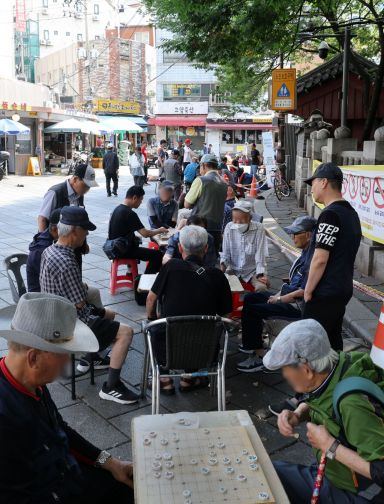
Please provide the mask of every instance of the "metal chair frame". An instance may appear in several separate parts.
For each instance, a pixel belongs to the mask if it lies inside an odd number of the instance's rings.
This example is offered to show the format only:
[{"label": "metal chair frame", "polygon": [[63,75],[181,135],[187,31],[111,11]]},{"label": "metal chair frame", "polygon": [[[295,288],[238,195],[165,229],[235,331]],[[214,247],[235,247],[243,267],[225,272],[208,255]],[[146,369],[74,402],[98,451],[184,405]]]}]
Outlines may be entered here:
[{"label": "metal chair frame", "polygon": [[[17,304],[21,296],[27,292],[27,289],[23,278],[19,269],[27,263],[28,255],[23,253],[17,253],[9,256],[4,259],[3,262],[5,266],[8,279],[13,300]],[[13,274],[16,280],[14,280],[10,274],[10,270]]]},{"label": "metal chair frame", "polygon": [[[163,318],[149,323],[143,322],[142,326],[145,344],[145,350],[143,372],[141,386],[141,396],[145,399],[148,382],[149,367],[151,364],[152,372],[152,414],[159,414],[160,406],[160,377],[186,377],[190,378],[199,377],[209,377],[211,381],[211,393],[213,396],[215,389],[215,382],[214,380],[217,376],[217,389],[218,411],[225,411],[225,367],[227,354],[228,340],[228,331],[226,326],[238,326],[235,322],[229,319],[218,316],[200,315],[195,315],[191,316],[183,316]],[[187,322],[215,322],[221,329],[220,334],[210,332],[207,337],[213,337],[217,340],[217,344],[222,348],[222,352],[219,351],[216,361],[211,363],[207,368],[190,373],[161,373],[152,345],[152,336],[149,330],[155,326],[165,325],[167,329],[169,323],[183,324]],[[169,349],[167,340],[167,363],[169,358]],[[188,353],[188,346],[185,346],[185,352]],[[195,344],[191,338],[191,345]],[[180,369],[175,366],[172,368]]]}]

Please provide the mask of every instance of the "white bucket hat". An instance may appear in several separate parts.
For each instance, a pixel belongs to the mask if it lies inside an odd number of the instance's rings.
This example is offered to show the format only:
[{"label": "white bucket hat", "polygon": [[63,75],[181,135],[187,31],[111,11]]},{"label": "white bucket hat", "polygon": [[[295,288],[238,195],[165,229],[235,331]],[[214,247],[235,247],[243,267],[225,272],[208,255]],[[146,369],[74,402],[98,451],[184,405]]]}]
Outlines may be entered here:
[{"label": "white bucket hat", "polygon": [[94,334],[88,326],[77,318],[77,312],[75,307],[68,299],[52,294],[32,292],[23,295],[17,305],[10,306],[0,310],[0,337],[30,347],[54,353],[69,353],[98,352],[99,344]]}]

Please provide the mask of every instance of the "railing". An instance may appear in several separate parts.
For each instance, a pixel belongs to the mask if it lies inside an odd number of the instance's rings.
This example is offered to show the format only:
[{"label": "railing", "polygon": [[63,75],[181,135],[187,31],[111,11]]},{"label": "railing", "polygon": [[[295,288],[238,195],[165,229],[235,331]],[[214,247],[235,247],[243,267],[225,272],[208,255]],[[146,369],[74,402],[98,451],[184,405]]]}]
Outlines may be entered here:
[{"label": "railing", "polygon": [[209,96],[209,106],[227,106],[230,104],[228,100],[230,93],[221,94],[211,93]]}]

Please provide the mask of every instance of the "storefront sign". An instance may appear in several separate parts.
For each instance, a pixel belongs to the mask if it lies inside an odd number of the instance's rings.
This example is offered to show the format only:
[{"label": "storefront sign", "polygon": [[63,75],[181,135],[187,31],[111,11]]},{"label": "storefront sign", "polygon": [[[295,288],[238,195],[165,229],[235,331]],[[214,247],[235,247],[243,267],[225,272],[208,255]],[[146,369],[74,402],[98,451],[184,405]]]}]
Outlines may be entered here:
[{"label": "storefront sign", "polygon": [[289,69],[276,69],[272,71],[272,86],[271,109],[282,111],[293,111],[296,107],[296,68],[291,68]]},{"label": "storefront sign", "polygon": [[133,114],[135,115],[140,114],[140,104],[137,102],[124,101],[116,100],[102,99],[98,99],[93,105],[93,111],[109,113],[122,113]]},{"label": "storefront sign", "polygon": [[[384,165],[357,165],[355,166],[340,166],[343,172],[344,178],[342,190],[343,197],[351,204],[358,214],[360,219],[363,235],[367,238],[375,241],[384,244]],[[313,173],[320,164],[320,161],[313,161]],[[316,203],[321,209],[323,206]]]},{"label": "storefront sign", "polygon": [[26,9],[25,0],[16,0],[15,13],[15,30],[18,32],[25,32],[26,30]]},{"label": "storefront sign", "polygon": [[268,118],[264,118],[256,117],[252,119],[253,124],[254,123],[265,123],[272,124],[272,117]]},{"label": "storefront sign", "polygon": [[266,170],[267,181],[269,186],[272,186],[272,171],[275,166],[274,154],[273,135],[271,131],[262,131],[262,137],[263,153],[264,163]]},{"label": "storefront sign", "polygon": [[1,110],[20,111],[29,111],[31,110],[31,106],[29,106],[25,103],[18,104],[14,102],[15,103],[12,103],[7,101],[3,101],[1,102],[0,103],[0,108]]},{"label": "storefront sign", "polygon": [[174,115],[182,114],[180,115],[197,114],[201,115],[204,114],[208,114],[208,101],[206,102],[158,102],[156,106],[156,114],[168,114]]}]

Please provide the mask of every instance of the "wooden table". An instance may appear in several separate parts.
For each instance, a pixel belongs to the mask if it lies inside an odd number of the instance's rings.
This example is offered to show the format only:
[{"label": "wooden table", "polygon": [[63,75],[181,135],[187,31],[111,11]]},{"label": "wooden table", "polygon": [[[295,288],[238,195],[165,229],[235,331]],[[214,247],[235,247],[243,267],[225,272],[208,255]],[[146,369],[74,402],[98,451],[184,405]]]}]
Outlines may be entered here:
[{"label": "wooden table", "polygon": [[151,239],[156,242],[159,246],[160,247],[165,247],[168,245],[168,241],[171,236],[177,232],[179,231],[173,228],[169,228],[167,232],[153,236]]},{"label": "wooden table", "polygon": [[[132,437],[136,504],[173,504],[182,503],[190,499],[191,503],[208,502],[215,504],[221,504],[224,500],[230,504],[255,504],[261,502],[281,504],[290,504],[286,494],[269,457],[253,424],[247,411],[241,410],[219,412],[202,412],[194,413],[186,412],[162,415],[147,415],[135,417],[132,422]],[[266,492],[268,496],[264,501],[259,498],[259,492]],[[255,459],[257,469],[251,470],[251,458]],[[232,472],[227,472],[227,467],[232,467]],[[241,480],[241,475],[246,475],[245,479]],[[229,462],[224,459],[229,458]]]}]

